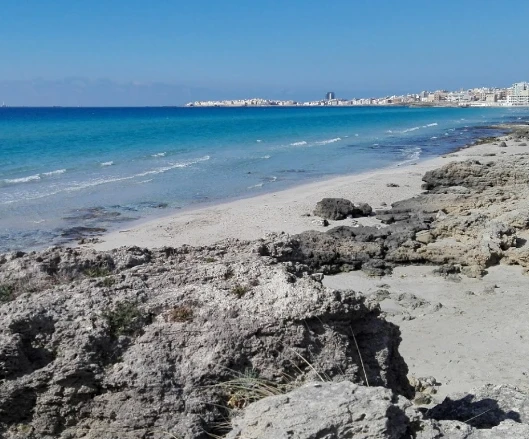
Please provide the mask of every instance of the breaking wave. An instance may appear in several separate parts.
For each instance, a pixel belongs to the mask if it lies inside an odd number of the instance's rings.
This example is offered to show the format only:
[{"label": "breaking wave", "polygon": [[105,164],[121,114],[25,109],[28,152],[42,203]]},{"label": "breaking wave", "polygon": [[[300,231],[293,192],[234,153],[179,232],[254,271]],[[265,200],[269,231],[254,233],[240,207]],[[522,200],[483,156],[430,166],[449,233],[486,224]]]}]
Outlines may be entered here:
[{"label": "breaking wave", "polygon": [[45,172],[41,175],[48,176],[59,175],[65,173],[66,171],[66,169],[61,169],[57,170],[48,172]]},{"label": "breaking wave", "polygon": [[305,145],[308,143],[305,141],[301,141],[297,142],[294,142],[289,145],[293,146],[300,146]]},{"label": "breaking wave", "polygon": [[318,142],[316,142],[316,144],[321,145],[329,144],[337,142],[343,140],[339,137],[335,138]]},{"label": "breaking wave", "polygon": [[416,146],[414,147],[406,147],[401,149],[401,152],[404,157],[405,160],[398,164],[403,164],[412,161],[418,160],[420,157],[422,150],[422,148]]},{"label": "breaking wave", "polygon": [[114,162],[112,161],[106,161],[108,162],[104,162],[100,163],[100,166],[105,167],[114,165]]},{"label": "breaking wave", "polygon": [[[94,179],[86,182],[79,183],[75,183],[71,186],[66,187],[55,191],[41,194],[24,197],[23,200],[32,200],[39,199],[65,192],[73,192],[96,186],[123,181],[131,180],[140,177],[151,175],[160,174],[174,169],[187,167],[197,163],[203,162],[209,160],[210,156],[207,155],[196,159],[174,163],[169,166],[158,168],[129,176]],[[4,183],[19,183],[36,180],[40,180],[40,174],[18,179],[4,180]],[[0,204],[12,204],[22,199],[13,199]]]},{"label": "breaking wave", "polygon": [[41,178],[40,174],[34,174],[36,175],[32,175],[25,177],[10,179],[5,179],[2,181],[6,184],[16,184],[29,182],[36,181],[40,180]]}]

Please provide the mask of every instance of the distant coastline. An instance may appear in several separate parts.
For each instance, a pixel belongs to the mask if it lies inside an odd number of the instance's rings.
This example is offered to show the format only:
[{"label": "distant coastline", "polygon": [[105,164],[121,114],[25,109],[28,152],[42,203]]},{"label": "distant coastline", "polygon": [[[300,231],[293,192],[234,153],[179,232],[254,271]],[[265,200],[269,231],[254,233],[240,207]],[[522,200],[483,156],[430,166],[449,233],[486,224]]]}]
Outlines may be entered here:
[{"label": "distant coastline", "polygon": [[279,100],[258,98],[223,100],[212,100],[188,102],[184,107],[274,107],[279,106],[298,107],[345,106],[410,106],[435,107],[529,107],[529,82],[520,82],[506,88],[490,88],[486,87],[455,91],[439,90],[433,92],[429,91],[423,91],[416,94],[396,95],[372,98],[356,98],[348,99],[336,97],[334,92],[327,92],[324,99],[311,101]]}]

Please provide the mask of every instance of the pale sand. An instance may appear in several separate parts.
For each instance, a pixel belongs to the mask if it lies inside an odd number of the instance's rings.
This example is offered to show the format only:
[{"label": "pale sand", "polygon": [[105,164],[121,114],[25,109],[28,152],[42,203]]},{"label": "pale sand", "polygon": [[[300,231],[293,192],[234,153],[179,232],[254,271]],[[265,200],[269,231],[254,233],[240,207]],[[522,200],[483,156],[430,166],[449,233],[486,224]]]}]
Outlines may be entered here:
[{"label": "pale sand", "polygon": [[[209,245],[226,238],[237,238],[243,240],[251,240],[258,239],[271,232],[299,233],[308,229],[327,230],[319,224],[319,218],[312,216],[308,217],[302,215],[312,212],[316,203],[325,197],[342,197],[355,202],[366,202],[376,209],[380,209],[383,201],[389,206],[393,202],[412,197],[421,193],[421,178],[426,171],[434,169],[452,161],[478,157],[485,153],[496,153],[501,156],[501,149],[510,154],[525,150],[521,147],[500,148],[493,145],[480,145],[465,149],[445,157],[438,157],[417,163],[393,167],[355,175],[334,178],[324,181],[307,184],[281,191],[203,208],[181,211],[169,216],[156,219],[102,236],[102,242],[92,245],[95,249],[106,250],[123,246],[158,247],[188,244],[194,246]],[[370,217],[359,221],[364,224],[374,222]],[[350,225],[352,220],[339,221],[340,225]],[[388,183],[395,183],[400,187],[387,187]],[[492,161],[498,157],[486,157]],[[331,226],[338,224],[331,222]]]},{"label": "pale sand", "polygon": [[[458,283],[432,274],[434,267],[414,266],[397,268],[392,275],[381,278],[368,277],[362,271],[326,277],[323,283],[334,288],[348,288],[368,294],[383,288],[391,292],[391,297],[380,304],[389,319],[401,327],[402,337],[400,351],[409,367],[411,376],[434,376],[441,384],[436,400],[454,391],[468,392],[472,388],[487,383],[505,383],[527,388],[529,373],[529,327],[526,323],[529,312],[529,302],[527,295],[529,280],[520,268],[500,265],[491,269],[482,279],[472,279],[462,276]],[[387,204],[421,194],[421,178],[424,173],[455,160],[477,159],[483,162],[496,160],[502,156],[529,152],[528,148],[509,140],[507,149],[490,144],[471,147],[445,157],[439,157],[412,165],[396,167],[309,184],[283,191],[185,212],[148,222],[121,232],[111,233],[103,237],[104,241],[94,246],[99,249],[135,245],[148,247],[175,246],[183,244],[206,245],[225,238],[256,239],[270,232],[298,233],[308,229],[325,230],[314,216],[307,217],[302,215],[312,211],[316,203],[324,197],[342,197],[358,202],[367,202],[377,209],[383,201]],[[420,306],[395,299],[402,293],[411,293],[425,303]],[[351,224],[353,220],[332,222],[331,226]],[[377,222],[372,217],[358,222]],[[400,187],[386,187],[387,183],[395,183]],[[497,156],[482,156],[493,153]],[[500,288],[487,288],[496,285]]]}]

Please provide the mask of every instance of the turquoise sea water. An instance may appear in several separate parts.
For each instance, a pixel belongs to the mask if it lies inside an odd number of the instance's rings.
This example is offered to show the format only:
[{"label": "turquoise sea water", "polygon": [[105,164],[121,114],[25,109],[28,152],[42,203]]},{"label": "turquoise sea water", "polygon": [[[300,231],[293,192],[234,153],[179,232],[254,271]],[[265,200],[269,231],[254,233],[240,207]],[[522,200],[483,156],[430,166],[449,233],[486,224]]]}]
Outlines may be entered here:
[{"label": "turquoise sea water", "polygon": [[46,246],[96,232],[93,228],[108,229],[132,220],[200,203],[250,196],[317,179],[406,163],[441,154],[467,144],[476,138],[497,133],[486,127],[492,123],[512,121],[529,118],[528,109],[365,107],[328,108],[321,108],[21,108],[0,108],[0,251]]}]

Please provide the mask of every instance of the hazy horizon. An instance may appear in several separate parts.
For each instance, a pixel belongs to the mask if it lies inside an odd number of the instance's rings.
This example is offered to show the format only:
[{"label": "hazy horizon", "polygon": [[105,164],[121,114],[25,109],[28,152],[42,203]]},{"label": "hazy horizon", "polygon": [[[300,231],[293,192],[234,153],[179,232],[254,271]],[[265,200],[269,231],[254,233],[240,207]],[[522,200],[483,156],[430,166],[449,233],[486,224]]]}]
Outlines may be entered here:
[{"label": "hazy horizon", "polygon": [[488,86],[506,86],[528,78],[529,60],[522,54],[528,38],[524,31],[529,10],[529,4],[515,0],[507,8],[492,0],[447,1],[428,5],[416,0],[405,0],[396,4],[388,0],[359,4],[341,0],[327,4],[294,0],[287,3],[276,0],[260,0],[250,3],[240,0],[217,4],[202,0],[182,4],[116,0],[110,4],[97,0],[87,5],[58,0],[52,4],[6,0],[2,6],[4,16],[11,18],[0,26],[0,53],[2,64],[0,75],[0,100],[11,106],[152,106],[182,105],[189,101],[248,98],[293,99],[299,101],[322,99],[327,91],[334,91],[340,98],[372,97],[419,92],[423,90],[454,89]]}]

